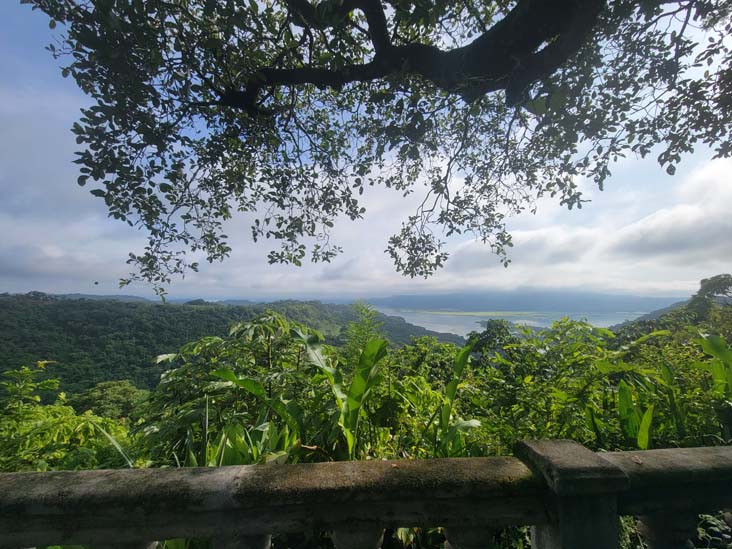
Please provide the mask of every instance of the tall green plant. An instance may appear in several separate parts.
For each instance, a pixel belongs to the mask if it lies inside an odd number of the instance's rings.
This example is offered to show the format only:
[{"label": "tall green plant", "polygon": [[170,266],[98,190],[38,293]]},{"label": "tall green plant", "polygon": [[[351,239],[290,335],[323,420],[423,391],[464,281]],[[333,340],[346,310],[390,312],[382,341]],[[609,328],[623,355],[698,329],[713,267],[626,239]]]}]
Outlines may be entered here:
[{"label": "tall green plant", "polygon": [[360,417],[372,390],[383,378],[378,369],[380,361],[387,355],[387,342],[382,339],[375,339],[367,342],[361,352],[350,383],[345,380],[342,370],[337,362],[332,364],[323,356],[321,342],[306,337],[305,341],[308,349],[308,355],[312,363],[319,367],[330,385],[338,410],[338,423],[346,440],[349,459],[355,459],[359,432]]},{"label": "tall green plant", "polygon": [[622,380],[618,383],[617,392],[617,410],[621,427],[628,438],[635,440],[638,447],[643,450],[648,449],[650,442],[650,430],[653,419],[654,405],[650,405],[644,410],[634,402],[634,391],[629,384]]},{"label": "tall green plant", "polygon": [[713,384],[713,393],[715,397],[717,414],[722,426],[723,438],[728,441],[732,440],[732,350],[723,338],[715,335],[707,335],[698,340],[705,353],[713,358],[709,361],[698,365],[711,373]]},{"label": "tall green plant", "polygon": [[472,350],[472,345],[468,344],[457,352],[453,363],[452,378],[446,386],[441,404],[433,416],[437,418],[433,431],[434,449],[435,457],[449,457],[463,453],[465,448],[463,435],[467,430],[481,426],[480,421],[476,419],[466,420],[454,417],[456,398],[459,385],[463,379],[469,362]]}]

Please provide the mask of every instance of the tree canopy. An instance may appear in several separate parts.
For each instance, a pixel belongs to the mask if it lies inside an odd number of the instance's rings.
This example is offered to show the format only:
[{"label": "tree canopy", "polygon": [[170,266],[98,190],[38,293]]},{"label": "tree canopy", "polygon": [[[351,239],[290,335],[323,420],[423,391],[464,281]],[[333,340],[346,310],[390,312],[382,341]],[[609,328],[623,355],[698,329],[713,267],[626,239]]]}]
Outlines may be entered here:
[{"label": "tree canopy", "polygon": [[93,194],[105,200],[111,216],[147,231],[150,240],[145,252],[129,255],[137,277],[162,285],[173,275],[198,266],[187,251],[202,253],[211,262],[230,254],[223,223],[238,211],[252,215],[252,239],[274,239],[279,245],[269,253],[269,262],[329,261],[342,250],[330,237],[335,218],[365,216],[360,195],[381,184],[400,194],[424,192],[424,200],[386,245],[399,273],[428,277],[448,259],[443,240],[453,233],[471,233],[492,247],[505,263],[511,240],[506,218],[534,207],[539,196],[550,195],[570,208],[583,204],[578,178],[588,178],[601,187],[610,174],[610,164],[627,155],[658,154],[658,162],[672,175],[683,154],[703,142],[722,158],[732,153],[732,72],[730,2],[723,0],[458,0],[20,0],[48,14],[61,35],[48,49],[64,60],[63,75],[72,76],[93,102],[73,127],[79,145],[80,185],[94,182]]}]

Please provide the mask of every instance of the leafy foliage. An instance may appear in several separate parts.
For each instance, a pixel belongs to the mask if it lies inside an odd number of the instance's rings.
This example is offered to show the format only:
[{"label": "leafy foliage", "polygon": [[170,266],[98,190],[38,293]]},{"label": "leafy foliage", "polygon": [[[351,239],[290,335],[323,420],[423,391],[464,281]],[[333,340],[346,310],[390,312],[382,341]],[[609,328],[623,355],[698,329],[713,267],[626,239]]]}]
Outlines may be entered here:
[{"label": "leafy foliage", "polygon": [[401,194],[426,186],[425,200],[389,241],[388,250],[398,271],[410,276],[428,276],[445,263],[447,255],[437,234],[471,233],[491,246],[506,263],[511,240],[505,221],[512,215],[535,207],[536,199],[549,194],[568,207],[580,207],[583,199],[575,181],[582,175],[603,188],[613,162],[629,154],[648,155],[660,144],[659,163],[672,175],[683,154],[703,142],[722,158],[732,153],[728,129],[732,118],[732,69],[728,37],[732,32],[729,1],[717,0],[676,1],[576,0],[497,2],[487,0],[392,2],[377,0],[279,0],[245,2],[108,0],[22,0],[47,14],[61,35],[48,49],[65,62],[61,74],[71,76],[92,101],[73,128],[79,146],[80,184],[94,183],[92,194],[104,200],[112,217],[147,231],[149,243],[144,253],[129,255],[137,277],[163,286],[174,275],[199,266],[184,254],[188,248],[215,262],[230,254],[223,223],[237,212],[255,212],[251,237],[280,242],[269,254],[269,262],[329,261],[342,250],[329,236],[338,215],[357,220],[366,213],[359,199],[372,185],[384,185]]},{"label": "leafy foliage", "polygon": [[129,418],[133,421],[138,418],[138,406],[148,398],[149,391],[139,389],[128,380],[112,381],[100,382],[90,389],[70,397],[66,402],[71,406],[80,414],[88,410],[97,415],[114,419]]},{"label": "leafy foliage", "polygon": [[[341,344],[348,339],[347,326],[359,318],[359,312],[349,305],[324,304],[319,302],[282,301],[268,304],[226,305],[221,304],[187,305],[147,302],[119,302],[106,300],[60,299],[39,293],[25,295],[0,294],[0,372],[42,359],[55,361],[46,368],[48,376],[60,379],[62,390],[76,394],[91,388],[97,383],[114,380],[129,380],[137,387],[152,388],[157,384],[163,368],[154,361],[156,356],[178,349],[187,342],[207,335],[225,336],[233,323],[251,320],[269,310],[278,311],[291,319],[322,331],[330,344]],[[371,312],[374,327],[379,323],[381,336],[398,345],[408,344],[413,336],[430,335],[459,344],[464,339],[453,334],[439,334],[408,323],[398,317],[389,317],[377,312]],[[354,342],[355,353],[363,341]]]},{"label": "leafy foliage", "polygon": [[[7,371],[0,388],[0,470],[18,470],[138,466],[201,466],[393,458],[400,459],[508,454],[515,441],[525,438],[570,438],[598,451],[732,444],[732,307],[712,303],[710,312],[701,316],[690,307],[615,332],[564,318],[545,330],[515,329],[504,322],[491,322],[463,348],[424,337],[396,350],[374,334],[377,328],[367,307],[362,309],[357,323],[344,327],[347,337],[340,348],[325,344],[322,334],[272,311],[233,325],[227,337],[201,337],[158,359],[168,370],[138,409],[132,426],[117,406],[139,396],[125,383],[104,384],[67,400],[116,417],[74,412],[62,393],[53,404],[43,404],[40,392],[56,391],[58,380],[37,379],[44,366]],[[439,530],[403,529],[387,532],[388,547],[435,549],[444,541]],[[707,547],[724,548],[731,535],[724,515],[702,517],[697,538]],[[331,541],[321,532],[275,537],[274,547],[328,548]],[[498,548],[527,547],[526,532],[508,529],[493,540]],[[641,549],[632,519],[624,520],[623,547]],[[169,546],[207,547],[207,541],[170,541]]]},{"label": "leafy foliage", "polygon": [[79,415],[69,406],[65,404],[63,392],[55,403],[43,406],[38,392],[52,390],[58,387],[58,380],[37,381],[38,374],[46,365],[39,362],[35,368],[24,367],[3,373],[4,381],[0,381],[0,471],[110,468],[133,464],[120,444],[127,444],[127,431],[126,426],[111,419],[96,416],[88,412]]}]

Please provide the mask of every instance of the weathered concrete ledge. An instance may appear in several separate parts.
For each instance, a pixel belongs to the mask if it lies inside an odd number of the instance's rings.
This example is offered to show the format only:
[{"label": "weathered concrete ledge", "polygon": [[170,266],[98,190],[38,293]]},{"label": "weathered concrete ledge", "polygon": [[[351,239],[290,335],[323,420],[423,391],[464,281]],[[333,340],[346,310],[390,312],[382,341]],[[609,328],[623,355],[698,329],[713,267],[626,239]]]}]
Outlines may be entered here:
[{"label": "weathered concrete ledge", "polygon": [[[457,532],[511,525],[541,525],[556,522],[556,490],[591,498],[617,494],[617,514],[647,515],[671,508],[679,511],[712,510],[732,506],[732,447],[683,449],[594,454],[584,449],[579,455],[561,451],[564,443],[531,444],[532,467],[545,462],[546,468],[537,472],[515,457],[353,462],[208,468],[156,469],[0,474],[0,546],[28,546],[67,543],[121,543],[177,537],[250,536],[315,529],[342,531],[403,526],[444,526]],[[603,481],[605,472],[613,478]]]},{"label": "weathered concrete ledge", "polygon": [[732,446],[719,447],[683,448],[628,452],[614,452],[601,454],[604,459],[615,465],[627,474],[631,484],[631,489],[618,495],[618,512],[624,515],[642,515],[662,511],[680,513],[685,511],[698,512],[712,512],[732,505]]},{"label": "weathered concrete ledge", "polygon": [[484,523],[487,516],[497,525],[529,524],[545,520],[540,496],[546,489],[543,480],[535,476],[520,460],[510,457],[423,460],[374,461],[202,468],[121,470],[37,473],[16,473],[0,475],[0,545],[88,542],[108,540],[111,534],[118,541],[194,536],[207,537],[238,529],[249,534],[304,531],[311,528],[334,529],[373,518],[383,526],[452,525],[468,527]]}]

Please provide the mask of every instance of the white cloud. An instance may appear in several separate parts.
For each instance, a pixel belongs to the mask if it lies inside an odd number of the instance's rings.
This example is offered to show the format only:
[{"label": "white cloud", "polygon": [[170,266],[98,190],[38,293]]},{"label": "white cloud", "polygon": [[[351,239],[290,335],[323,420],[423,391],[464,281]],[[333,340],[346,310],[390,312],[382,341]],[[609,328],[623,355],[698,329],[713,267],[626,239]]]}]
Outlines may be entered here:
[{"label": "white cloud", "polygon": [[476,243],[463,243],[455,250],[449,270],[456,276],[464,275],[466,285],[479,287],[481,283],[517,286],[524,285],[662,293],[666,292],[681,293],[694,291],[700,278],[732,269],[732,217],[729,206],[732,202],[732,185],[728,174],[732,173],[732,160],[714,160],[690,171],[685,178],[674,180],[676,187],[663,193],[661,202],[669,204],[639,218],[636,213],[607,207],[600,199],[591,207],[603,210],[603,215],[585,218],[585,225],[563,223],[514,232],[513,265],[503,273],[491,265],[489,254]]}]

